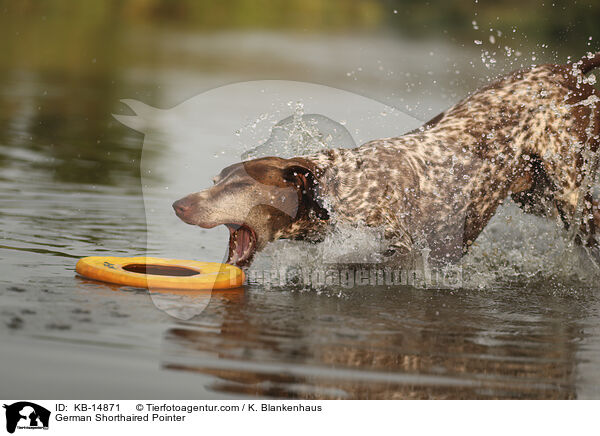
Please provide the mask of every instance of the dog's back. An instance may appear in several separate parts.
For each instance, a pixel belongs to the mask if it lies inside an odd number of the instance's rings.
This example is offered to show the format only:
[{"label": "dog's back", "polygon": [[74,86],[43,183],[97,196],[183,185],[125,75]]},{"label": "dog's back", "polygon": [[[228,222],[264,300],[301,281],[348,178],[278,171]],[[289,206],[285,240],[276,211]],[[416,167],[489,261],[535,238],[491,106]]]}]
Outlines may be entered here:
[{"label": "dog's back", "polygon": [[[334,208],[339,218],[386,228],[386,235],[394,240],[399,251],[409,251],[417,240],[423,240],[438,258],[447,259],[460,257],[485,226],[503,200],[510,195],[527,211],[547,215],[560,215],[568,226],[575,218],[584,196],[589,196],[589,182],[595,169],[593,161],[586,153],[594,154],[597,148],[600,118],[598,93],[584,74],[600,64],[600,54],[572,65],[544,65],[513,73],[474,93],[435,118],[420,129],[403,136],[372,141],[356,149],[327,151],[311,157],[323,171],[327,196],[337,200]],[[589,208],[580,215],[589,216],[594,214]]]},{"label": "dog's back", "polygon": [[174,204],[176,212],[186,222],[206,227],[224,224],[230,228],[230,261],[241,265],[250,262],[254,253],[276,238],[318,240],[328,228],[340,222],[382,228],[387,245],[385,253],[392,263],[401,261],[417,247],[429,248],[432,260],[451,261],[460,258],[481,232],[501,203],[510,195],[528,212],[560,216],[575,238],[589,247],[596,247],[594,236],[596,226],[600,224],[600,214],[590,191],[597,165],[598,135],[600,131],[599,97],[587,73],[600,65],[600,53],[570,65],[543,65],[515,72],[474,93],[415,131],[399,137],[374,140],[354,149],[334,149],[292,159],[268,157],[237,164],[224,170],[213,188],[187,196]]}]

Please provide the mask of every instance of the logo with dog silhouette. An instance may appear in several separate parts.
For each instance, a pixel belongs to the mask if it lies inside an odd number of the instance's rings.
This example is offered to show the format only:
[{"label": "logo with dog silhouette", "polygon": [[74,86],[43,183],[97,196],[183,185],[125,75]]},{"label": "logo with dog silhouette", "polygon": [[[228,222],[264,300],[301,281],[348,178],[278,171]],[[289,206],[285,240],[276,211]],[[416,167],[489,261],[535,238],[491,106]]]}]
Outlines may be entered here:
[{"label": "logo with dog silhouette", "polygon": [[48,429],[51,412],[45,408],[32,402],[21,401],[8,405],[4,405],[6,416],[6,429],[10,434],[14,433],[16,429]]}]

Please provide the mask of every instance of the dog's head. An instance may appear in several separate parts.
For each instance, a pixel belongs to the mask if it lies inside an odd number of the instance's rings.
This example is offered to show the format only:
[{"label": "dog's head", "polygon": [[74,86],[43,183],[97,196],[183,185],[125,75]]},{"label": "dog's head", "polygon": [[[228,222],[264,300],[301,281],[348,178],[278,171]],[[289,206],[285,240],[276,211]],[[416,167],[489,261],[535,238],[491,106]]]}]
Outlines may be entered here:
[{"label": "dog's head", "polygon": [[256,251],[261,250],[268,242],[281,238],[296,239],[317,238],[329,217],[320,197],[316,169],[310,161],[302,158],[284,159],[276,157],[267,157],[235,164],[224,169],[213,180],[214,186],[203,191],[191,194],[173,203],[173,207],[178,217],[187,223],[205,228],[211,228],[222,224],[227,226],[230,232],[228,263],[244,266],[251,261]]}]

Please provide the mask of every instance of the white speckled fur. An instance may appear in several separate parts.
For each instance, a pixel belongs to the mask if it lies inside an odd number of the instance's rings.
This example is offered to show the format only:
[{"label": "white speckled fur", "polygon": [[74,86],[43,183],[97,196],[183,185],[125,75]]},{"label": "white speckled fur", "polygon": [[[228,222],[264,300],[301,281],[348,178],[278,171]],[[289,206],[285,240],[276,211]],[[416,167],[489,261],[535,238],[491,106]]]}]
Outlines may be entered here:
[{"label": "white speckled fur", "polygon": [[[317,176],[322,195],[328,203],[335,220],[383,227],[392,247],[401,252],[409,252],[416,241],[425,241],[435,258],[452,260],[460,257],[485,226],[501,202],[511,194],[529,211],[549,215],[560,215],[568,226],[574,219],[581,196],[590,196],[589,187],[581,185],[592,170],[585,156],[584,150],[597,151],[600,120],[598,110],[598,93],[586,80],[580,69],[567,65],[544,65],[510,74],[461,101],[418,130],[399,137],[374,140],[354,149],[339,149],[324,151],[307,157],[317,168]],[[594,220],[582,219],[577,224],[593,234]],[[591,196],[586,206],[582,217],[593,216]]]}]

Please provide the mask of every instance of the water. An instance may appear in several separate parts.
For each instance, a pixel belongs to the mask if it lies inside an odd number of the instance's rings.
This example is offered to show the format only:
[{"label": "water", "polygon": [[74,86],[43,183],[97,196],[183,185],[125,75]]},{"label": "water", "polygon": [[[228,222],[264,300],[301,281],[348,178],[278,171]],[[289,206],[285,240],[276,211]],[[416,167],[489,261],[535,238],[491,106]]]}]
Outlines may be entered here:
[{"label": "water", "polygon": [[[110,114],[127,112],[118,100],[131,97],[165,109],[216,85],[264,77],[313,81],[353,91],[407,109],[419,119],[427,119],[485,80],[485,66],[476,74],[468,62],[480,54],[448,46],[444,57],[429,57],[430,50],[440,51],[440,41],[413,42],[381,37],[333,37],[248,34],[244,53],[238,47],[239,33],[211,36],[167,35],[164,40],[200,60],[194,65],[132,63],[113,70],[88,70],[70,74],[41,68],[7,69],[0,74],[0,227],[3,233],[0,248],[0,376],[5,397],[58,398],[76,397],[97,398],[239,398],[245,396],[309,398],[600,398],[600,292],[594,281],[593,265],[566,243],[560,230],[552,223],[522,216],[508,205],[497,217],[464,263],[474,279],[461,289],[425,289],[406,286],[303,289],[253,284],[241,290],[149,296],[146,291],[97,283],[76,277],[73,266],[79,257],[94,255],[132,256],[146,254],[146,220],[139,169],[143,136],[119,124]],[[199,230],[174,221],[173,233],[191,232],[195,246],[184,247],[201,261],[224,251],[226,236],[223,229]],[[301,245],[277,243],[257,261],[268,262],[271,255],[286,264],[310,262],[310,256],[337,249],[332,242],[307,253]],[[188,320],[173,318],[156,306],[183,309],[206,305],[201,314]],[[418,85],[408,74],[431,79],[426,71],[434,71],[437,82]],[[160,245],[150,245],[149,254],[164,255]],[[454,69],[470,72],[453,83]]]}]

